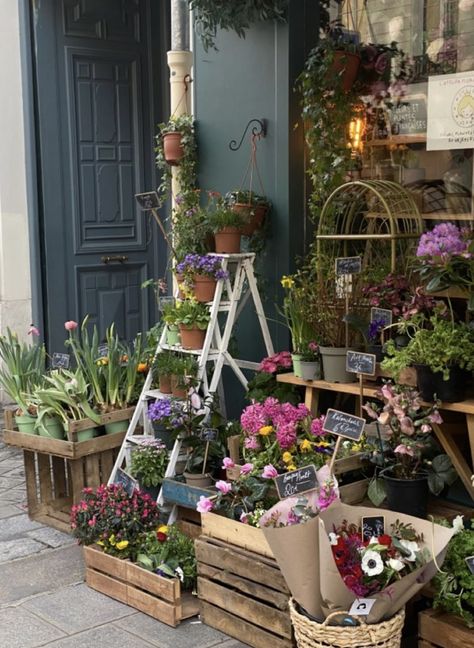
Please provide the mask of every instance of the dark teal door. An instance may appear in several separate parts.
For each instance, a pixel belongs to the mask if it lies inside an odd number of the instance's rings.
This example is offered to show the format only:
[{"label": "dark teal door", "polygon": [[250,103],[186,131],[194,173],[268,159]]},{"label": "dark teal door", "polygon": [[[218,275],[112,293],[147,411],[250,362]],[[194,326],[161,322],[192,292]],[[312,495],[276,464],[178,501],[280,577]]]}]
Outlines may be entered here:
[{"label": "dark teal door", "polygon": [[156,187],[153,150],[154,125],[160,120],[166,79],[161,73],[160,63],[166,50],[164,22],[164,3],[153,0],[49,0],[37,3],[34,17],[43,236],[43,271],[45,327],[49,350],[59,350],[64,340],[64,321],[71,319],[79,321],[88,313],[101,332],[114,320],[122,337],[129,339],[152,324],[156,314],[151,294],[140,287],[145,279],[162,275],[166,265],[166,251],[156,230],[147,215],[137,209],[133,194]]}]

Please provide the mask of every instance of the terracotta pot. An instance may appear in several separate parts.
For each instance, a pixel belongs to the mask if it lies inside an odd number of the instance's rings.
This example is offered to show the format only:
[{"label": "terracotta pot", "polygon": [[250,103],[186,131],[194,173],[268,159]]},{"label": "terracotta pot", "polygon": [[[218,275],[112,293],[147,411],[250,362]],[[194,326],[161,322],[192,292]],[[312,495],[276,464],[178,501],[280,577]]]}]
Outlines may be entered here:
[{"label": "terracotta pot", "polygon": [[214,234],[216,245],[216,253],[221,254],[227,253],[228,254],[233,254],[240,253],[241,231],[238,227],[226,227]]},{"label": "terracotta pot", "polygon": [[344,51],[343,50],[334,52],[334,60],[328,74],[332,77],[340,76],[342,88],[345,93],[348,93],[352,88],[357,77],[360,63],[360,56],[357,54]]},{"label": "terracotta pot", "polygon": [[184,155],[184,150],[181,144],[181,140],[182,136],[180,132],[174,132],[163,135],[163,144],[164,156],[167,163],[173,166],[179,164]]},{"label": "terracotta pot", "polygon": [[206,334],[206,330],[202,330],[198,328],[190,328],[180,325],[181,345],[184,349],[193,350],[202,349],[205,340]]},{"label": "terracotta pot", "polygon": [[209,276],[196,274],[193,278],[194,290],[194,295],[197,301],[204,303],[213,301],[217,283],[215,279]]},{"label": "terracotta pot", "polygon": [[171,375],[171,392],[174,397],[181,398],[186,398],[187,394],[187,388],[180,385],[179,384],[179,377],[175,375]]},{"label": "terracotta pot", "polygon": [[204,487],[212,485],[212,479],[210,474],[208,473],[203,474],[199,473],[192,473],[184,472],[184,476],[187,484],[197,487]]},{"label": "terracotta pot", "polygon": [[232,211],[236,212],[242,215],[246,222],[242,227],[241,230],[242,235],[249,237],[253,235],[255,231],[261,228],[268,210],[268,206],[263,204],[255,205],[240,203],[235,203],[232,207]]},{"label": "terracotta pot", "polygon": [[169,394],[172,392],[171,381],[171,376],[169,375],[160,375],[159,378],[159,389],[162,394]]}]

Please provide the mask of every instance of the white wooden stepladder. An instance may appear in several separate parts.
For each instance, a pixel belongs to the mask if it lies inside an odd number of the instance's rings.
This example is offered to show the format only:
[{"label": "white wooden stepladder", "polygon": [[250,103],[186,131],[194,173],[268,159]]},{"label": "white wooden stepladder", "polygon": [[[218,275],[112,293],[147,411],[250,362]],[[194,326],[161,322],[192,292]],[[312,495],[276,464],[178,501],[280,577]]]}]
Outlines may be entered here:
[{"label": "white wooden stepladder", "polygon": [[[222,259],[222,269],[229,274],[228,278],[218,280],[213,301],[209,302],[210,318],[203,347],[199,350],[187,350],[178,345],[171,346],[165,343],[167,327],[164,327],[155,355],[166,350],[178,351],[182,353],[196,355],[198,366],[197,380],[200,390],[205,398],[219,391],[221,410],[225,415],[225,409],[221,377],[224,364],[231,368],[246,390],[248,381],[241,369],[257,370],[260,363],[232,358],[228,348],[236,321],[251,297],[262,333],[267,355],[273,355],[274,350],[257,285],[253,268],[255,259],[255,253],[215,254]],[[152,369],[150,369],[108,482],[110,484],[116,482],[119,470],[125,470],[129,462],[129,448],[147,437],[153,437],[152,427],[147,415],[149,399],[164,398],[170,396],[159,391],[150,389],[153,380]],[[165,478],[174,476],[182,443],[179,438],[173,446],[166,471]],[[141,420],[145,436],[135,434],[136,428]],[[219,322],[219,313],[228,313],[225,322]],[[159,505],[164,504],[161,490],[157,500]],[[212,363],[210,375],[210,381],[207,370],[208,363]],[[223,300],[224,288],[228,299]]]}]

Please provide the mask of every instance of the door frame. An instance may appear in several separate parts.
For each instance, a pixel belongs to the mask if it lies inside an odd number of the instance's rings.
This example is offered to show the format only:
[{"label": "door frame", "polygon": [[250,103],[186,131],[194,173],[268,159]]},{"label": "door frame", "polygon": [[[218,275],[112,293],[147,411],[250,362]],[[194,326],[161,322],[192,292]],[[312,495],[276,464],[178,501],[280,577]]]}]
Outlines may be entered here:
[{"label": "door frame", "polygon": [[[25,136],[25,172],[27,196],[30,269],[31,303],[32,321],[40,330],[42,339],[48,344],[45,338],[46,326],[46,302],[47,298],[44,256],[43,226],[44,214],[42,195],[42,170],[39,135],[38,92],[36,80],[36,62],[34,40],[34,13],[37,7],[37,0],[19,0],[19,13],[23,116]],[[153,86],[151,94],[153,109],[150,119],[153,123],[155,114],[166,115],[169,107],[169,84],[164,82],[168,77],[166,53],[171,48],[171,17],[170,0],[157,3],[151,11],[159,13],[159,30],[154,38],[159,38],[160,64],[159,77],[164,80],[161,88]],[[154,23],[151,19],[147,27],[150,35]],[[153,56],[150,50],[148,57]]]}]

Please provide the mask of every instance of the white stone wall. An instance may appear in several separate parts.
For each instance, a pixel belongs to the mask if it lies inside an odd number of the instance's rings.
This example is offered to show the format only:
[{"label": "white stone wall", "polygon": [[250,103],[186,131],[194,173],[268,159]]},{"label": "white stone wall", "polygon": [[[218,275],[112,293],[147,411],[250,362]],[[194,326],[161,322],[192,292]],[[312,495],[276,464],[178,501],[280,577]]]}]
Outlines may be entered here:
[{"label": "white stone wall", "polygon": [[[2,55],[0,59],[0,229],[0,333],[5,332],[7,326],[26,339],[28,329],[31,322],[31,290],[27,209],[26,174],[23,105],[20,55],[20,43],[18,2],[14,0],[0,0],[0,41],[2,45]],[[0,401],[4,397],[0,391]]]}]

